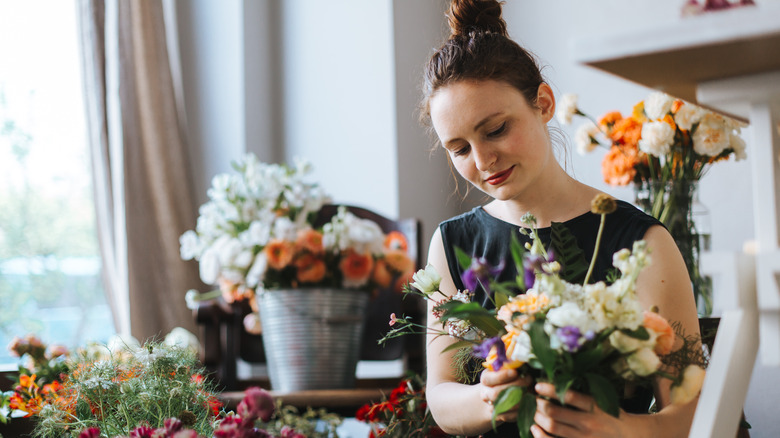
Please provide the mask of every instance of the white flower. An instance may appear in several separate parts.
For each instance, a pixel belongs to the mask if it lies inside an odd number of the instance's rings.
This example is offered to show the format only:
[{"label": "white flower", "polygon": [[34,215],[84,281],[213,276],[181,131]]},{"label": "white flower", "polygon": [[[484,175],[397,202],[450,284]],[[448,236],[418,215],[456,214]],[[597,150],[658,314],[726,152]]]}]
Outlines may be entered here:
[{"label": "white flower", "polygon": [[220,274],[221,268],[219,261],[219,257],[216,251],[209,247],[201,256],[199,263],[199,273],[202,281],[207,284],[215,284]]},{"label": "white flower", "polygon": [[195,352],[199,352],[200,344],[198,338],[191,332],[181,327],[175,327],[164,338],[163,344],[172,347],[178,347],[192,350]]},{"label": "white flower", "polygon": [[573,302],[565,302],[563,305],[550,309],[547,314],[547,322],[558,328],[562,327],[573,326],[577,327],[582,334],[591,329],[590,321],[586,312],[579,308],[577,304]]},{"label": "white flower", "polygon": [[670,392],[671,402],[674,404],[684,404],[689,402],[698,395],[702,388],[705,376],[705,370],[696,365],[688,365],[683,372],[683,379],[680,385],[672,387]]},{"label": "white flower", "polygon": [[243,320],[243,324],[246,331],[251,334],[258,335],[262,334],[262,327],[259,315],[255,312],[251,312],[245,316]]},{"label": "white flower", "polygon": [[646,376],[655,372],[661,365],[661,361],[651,348],[641,348],[627,357],[626,359],[629,369],[637,375],[640,376]]},{"label": "white flower", "polygon": [[180,236],[179,240],[180,244],[180,255],[183,260],[189,260],[196,258],[200,255],[200,240],[194,230],[188,230]]},{"label": "white flower", "polygon": [[418,270],[413,276],[413,281],[410,285],[425,295],[429,295],[439,290],[441,278],[432,264],[428,263],[425,269]]},{"label": "white flower", "polygon": [[141,348],[140,342],[134,337],[130,335],[125,336],[125,335],[118,334],[113,336],[108,340],[107,345],[108,350],[113,353],[124,351],[130,352],[134,352]]},{"label": "white flower", "polygon": [[273,230],[273,234],[275,238],[284,240],[293,241],[295,240],[298,230],[294,223],[290,219],[286,217],[279,217],[274,223]]},{"label": "white flower", "polygon": [[578,112],[577,104],[578,96],[575,94],[567,93],[562,96],[558,103],[558,110],[556,116],[559,122],[564,125],[571,124],[573,116]]},{"label": "white flower", "polygon": [[641,138],[638,143],[639,149],[648,154],[658,157],[663,156],[669,153],[674,140],[675,131],[669,124],[663,121],[646,122],[642,127]]},{"label": "white flower", "polygon": [[648,118],[654,120],[663,118],[671,109],[674,100],[667,94],[660,92],[653,92],[644,100],[644,111]]},{"label": "white flower", "polygon": [[268,263],[266,253],[262,252],[257,255],[253,263],[246,275],[246,282],[248,287],[253,288],[257,287],[263,280],[268,267]]},{"label": "white flower", "polygon": [[187,308],[193,310],[198,307],[199,295],[200,295],[198,291],[194,289],[191,289],[186,292],[185,297],[185,301]]},{"label": "white flower", "polygon": [[590,120],[579,127],[575,133],[575,142],[578,153],[584,155],[593,151],[599,144],[599,143],[596,139],[600,132],[599,128]]},{"label": "white flower", "polygon": [[691,131],[693,124],[698,123],[706,112],[705,110],[698,106],[685,102],[674,115],[674,120],[680,129]]},{"label": "white flower", "polygon": [[736,133],[732,132],[730,135],[730,146],[734,151],[735,160],[739,161],[747,158],[746,151],[746,144],[744,140]]},{"label": "white flower", "polygon": [[701,155],[710,156],[716,156],[729,147],[731,139],[725,121],[723,117],[713,113],[707,113],[701,120],[693,134],[693,144],[695,152]]},{"label": "white flower", "polygon": [[609,338],[610,344],[617,350],[622,353],[630,353],[648,346],[646,342],[626,334],[619,330],[617,330],[610,335]]},{"label": "white flower", "polygon": [[507,355],[509,359],[523,362],[527,362],[532,358],[531,349],[531,339],[529,334],[525,331],[521,331],[513,337],[507,349]]}]

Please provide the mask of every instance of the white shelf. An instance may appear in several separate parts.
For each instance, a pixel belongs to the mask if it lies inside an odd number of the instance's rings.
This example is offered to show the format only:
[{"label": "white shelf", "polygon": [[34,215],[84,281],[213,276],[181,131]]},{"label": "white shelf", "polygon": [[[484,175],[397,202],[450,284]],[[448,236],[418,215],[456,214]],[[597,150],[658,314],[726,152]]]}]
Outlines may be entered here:
[{"label": "white shelf", "polygon": [[[635,29],[630,33],[606,33],[578,38],[572,42],[573,58],[578,62],[651,88],[660,90],[694,103],[700,103],[697,94],[697,85],[706,82],[776,71],[780,71],[780,1],[757,6],[736,8],[728,11],[712,12],[696,16],[684,17],[660,27]],[[745,120],[745,114],[731,114]]]}]

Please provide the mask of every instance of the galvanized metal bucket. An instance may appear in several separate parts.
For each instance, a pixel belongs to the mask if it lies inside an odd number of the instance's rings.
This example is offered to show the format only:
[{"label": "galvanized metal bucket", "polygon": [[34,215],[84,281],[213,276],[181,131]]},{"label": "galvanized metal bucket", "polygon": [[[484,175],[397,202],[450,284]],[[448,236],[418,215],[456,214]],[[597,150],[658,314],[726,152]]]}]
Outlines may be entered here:
[{"label": "galvanized metal bucket", "polygon": [[263,330],[263,340],[272,390],[285,392],[318,389],[344,389],[354,387],[356,366],[360,355],[360,347],[369,295],[366,291],[327,289],[284,289],[263,291],[256,296]]}]

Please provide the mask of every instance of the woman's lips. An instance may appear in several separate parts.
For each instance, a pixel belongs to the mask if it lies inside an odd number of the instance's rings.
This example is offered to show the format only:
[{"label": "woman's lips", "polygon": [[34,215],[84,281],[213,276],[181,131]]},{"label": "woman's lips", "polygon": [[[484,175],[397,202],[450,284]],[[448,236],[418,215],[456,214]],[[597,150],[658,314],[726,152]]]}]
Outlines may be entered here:
[{"label": "woman's lips", "polygon": [[511,174],[513,170],[514,166],[506,170],[495,174],[485,180],[491,185],[497,185],[503,183]]}]

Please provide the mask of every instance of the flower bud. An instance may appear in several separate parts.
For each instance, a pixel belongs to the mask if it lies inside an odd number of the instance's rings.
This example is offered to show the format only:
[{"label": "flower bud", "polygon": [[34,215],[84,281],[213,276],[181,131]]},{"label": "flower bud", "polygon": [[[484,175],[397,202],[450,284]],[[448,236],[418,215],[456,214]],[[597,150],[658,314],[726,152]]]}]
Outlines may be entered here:
[{"label": "flower bud", "polygon": [[591,212],[595,214],[608,214],[614,212],[617,208],[617,203],[615,199],[609,195],[604,193],[600,193],[595,196],[591,202]]}]

